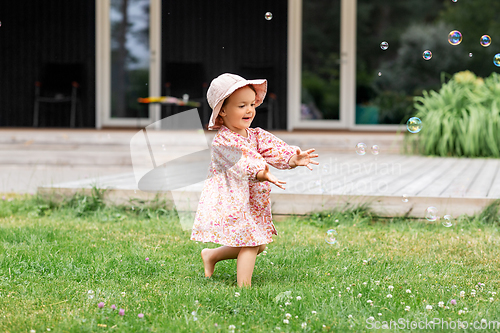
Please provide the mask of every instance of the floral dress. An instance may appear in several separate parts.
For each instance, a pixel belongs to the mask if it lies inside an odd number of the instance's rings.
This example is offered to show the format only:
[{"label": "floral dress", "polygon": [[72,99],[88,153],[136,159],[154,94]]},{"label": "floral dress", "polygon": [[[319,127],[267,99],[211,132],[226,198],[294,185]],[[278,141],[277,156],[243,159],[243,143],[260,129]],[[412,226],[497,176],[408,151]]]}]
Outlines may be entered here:
[{"label": "floral dress", "polygon": [[291,169],[288,163],[290,158],[295,155],[298,147],[289,145],[272,134],[260,128],[247,128],[248,138],[243,136],[222,125],[212,142],[212,154],[209,172],[202,191],[192,230],[191,240],[206,242],[210,242],[233,247],[256,246],[272,242],[272,235],[278,235],[272,220],[270,196],[271,185],[268,181],[261,182],[256,179],[256,175],[259,171],[264,170],[267,163],[279,169]]}]

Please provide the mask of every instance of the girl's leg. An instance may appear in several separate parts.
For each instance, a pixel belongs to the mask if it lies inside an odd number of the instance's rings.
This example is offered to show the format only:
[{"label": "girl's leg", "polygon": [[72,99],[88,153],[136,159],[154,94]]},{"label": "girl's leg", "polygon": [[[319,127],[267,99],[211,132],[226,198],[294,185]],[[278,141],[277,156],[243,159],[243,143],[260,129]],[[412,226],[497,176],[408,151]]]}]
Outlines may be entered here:
[{"label": "girl's leg", "polygon": [[[204,263],[205,273],[205,277],[210,277],[213,273],[215,265],[218,261],[230,259],[237,259],[239,253],[242,248],[241,247],[237,247],[221,246],[221,247],[213,249],[206,248],[201,251],[201,255]],[[258,246],[258,254],[265,250],[266,244]]]},{"label": "girl's leg", "polygon": [[206,248],[201,251],[201,255],[204,263],[205,273],[205,277],[210,277],[213,273],[215,265],[218,261],[230,259],[236,259],[242,247],[237,247],[221,246],[221,247],[213,249]]},{"label": "girl's leg", "polygon": [[257,254],[261,246],[255,246],[253,247],[245,247],[241,248],[237,258],[237,283],[239,287],[246,286],[251,287],[251,281],[256,259]]}]

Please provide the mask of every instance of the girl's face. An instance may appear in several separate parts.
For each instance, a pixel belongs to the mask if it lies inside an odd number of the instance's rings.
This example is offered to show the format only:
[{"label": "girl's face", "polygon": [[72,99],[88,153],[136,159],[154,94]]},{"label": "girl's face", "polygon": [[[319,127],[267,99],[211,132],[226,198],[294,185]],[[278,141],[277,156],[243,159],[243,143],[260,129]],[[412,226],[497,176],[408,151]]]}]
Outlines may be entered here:
[{"label": "girl's face", "polygon": [[219,113],[223,120],[224,125],[231,130],[247,138],[246,128],[249,127],[255,116],[256,93],[249,87],[245,86],[232,93],[227,99],[225,104],[221,109]]}]

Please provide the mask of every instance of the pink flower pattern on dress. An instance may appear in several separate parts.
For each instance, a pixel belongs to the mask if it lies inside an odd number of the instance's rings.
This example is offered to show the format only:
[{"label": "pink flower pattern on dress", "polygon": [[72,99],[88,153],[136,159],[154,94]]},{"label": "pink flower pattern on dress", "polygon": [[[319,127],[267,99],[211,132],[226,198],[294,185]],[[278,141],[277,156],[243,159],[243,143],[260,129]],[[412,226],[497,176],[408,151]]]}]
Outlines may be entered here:
[{"label": "pink flower pattern on dress", "polygon": [[[209,177],[205,181],[198,206],[190,240],[205,242],[210,242],[233,247],[256,246],[272,242],[272,235],[278,235],[272,220],[270,194],[272,184],[266,181],[261,183],[256,179],[256,175],[260,170],[264,170],[267,163],[278,169],[291,169],[288,163],[291,157],[296,154],[297,146],[290,146],[286,143],[272,134],[258,127],[247,129],[248,137],[243,136],[222,125],[212,142],[212,160],[209,170]],[[238,160],[231,163],[231,156],[235,156],[236,151],[242,155]]]}]

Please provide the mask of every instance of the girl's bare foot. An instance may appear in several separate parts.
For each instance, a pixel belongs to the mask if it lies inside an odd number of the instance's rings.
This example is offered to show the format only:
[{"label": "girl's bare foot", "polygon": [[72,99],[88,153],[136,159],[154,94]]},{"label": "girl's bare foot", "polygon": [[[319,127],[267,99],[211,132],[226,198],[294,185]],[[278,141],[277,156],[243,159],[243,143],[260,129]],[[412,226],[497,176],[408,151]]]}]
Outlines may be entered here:
[{"label": "girl's bare foot", "polygon": [[210,252],[212,251],[211,249],[207,248],[206,248],[201,251],[201,254],[204,265],[205,275],[205,277],[211,277],[214,271],[215,264],[211,258]]}]

